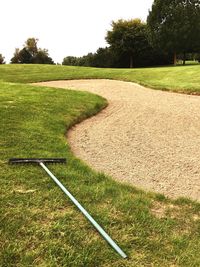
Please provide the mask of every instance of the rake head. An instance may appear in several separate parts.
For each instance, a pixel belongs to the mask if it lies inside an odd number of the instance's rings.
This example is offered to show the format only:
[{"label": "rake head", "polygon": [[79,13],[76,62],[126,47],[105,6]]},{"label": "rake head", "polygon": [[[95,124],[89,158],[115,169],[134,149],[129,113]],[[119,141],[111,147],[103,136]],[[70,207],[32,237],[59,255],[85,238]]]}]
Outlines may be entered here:
[{"label": "rake head", "polygon": [[66,163],[66,159],[64,158],[13,158],[9,159],[9,164],[25,164],[27,163],[32,164],[49,163]]}]

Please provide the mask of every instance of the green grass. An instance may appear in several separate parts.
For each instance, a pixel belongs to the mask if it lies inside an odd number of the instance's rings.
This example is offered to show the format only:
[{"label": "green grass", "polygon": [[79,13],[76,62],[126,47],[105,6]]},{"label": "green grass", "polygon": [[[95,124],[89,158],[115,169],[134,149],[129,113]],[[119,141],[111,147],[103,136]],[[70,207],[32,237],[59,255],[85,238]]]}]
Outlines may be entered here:
[{"label": "green grass", "polygon": [[100,78],[115,79],[120,80],[136,82],[143,85],[153,88],[157,89],[194,94],[200,94],[200,65],[192,65],[172,67],[151,68],[129,69],[106,69],[82,67],[56,66],[45,65],[0,65],[0,80],[10,82],[24,82],[22,83],[63,79]]},{"label": "green grass", "polygon": [[[83,92],[76,92],[58,89],[38,87],[20,83],[35,81],[86,77],[119,78],[127,72],[135,78],[132,70],[105,70],[85,68],[71,68],[59,66],[15,66],[0,66],[0,104],[1,108],[0,117],[1,122],[0,133],[0,170],[1,174],[0,185],[0,266],[5,267],[49,266],[84,267],[106,267],[111,266],[118,267],[151,266],[200,266],[200,204],[186,199],[170,200],[159,194],[147,193],[131,186],[120,184],[103,174],[94,172],[72,154],[66,140],[65,135],[70,126],[94,114],[107,105],[106,101],[98,96]],[[128,255],[128,259],[123,260],[113,251],[52,181],[39,166],[9,166],[6,161],[12,157],[67,157],[68,165],[53,165],[49,167],[61,181],[116,241]],[[170,68],[159,68],[152,71],[162,72],[167,69],[170,74]],[[135,70],[144,74],[150,69]],[[179,68],[188,71],[190,67],[181,67]],[[178,68],[171,68],[171,72],[175,72]],[[194,73],[198,67],[193,66]]]}]

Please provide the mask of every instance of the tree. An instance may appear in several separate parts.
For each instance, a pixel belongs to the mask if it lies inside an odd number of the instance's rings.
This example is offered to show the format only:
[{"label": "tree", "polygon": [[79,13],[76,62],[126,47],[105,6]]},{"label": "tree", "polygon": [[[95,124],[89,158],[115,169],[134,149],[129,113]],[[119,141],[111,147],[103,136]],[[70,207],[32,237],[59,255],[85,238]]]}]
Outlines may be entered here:
[{"label": "tree", "polygon": [[63,65],[74,66],[78,65],[78,58],[74,56],[68,56],[64,58],[62,64]]},{"label": "tree", "polygon": [[16,48],[13,56],[11,59],[11,63],[15,64],[22,63],[28,64],[32,63],[32,56],[28,50],[24,47],[24,48],[20,50],[19,48]]},{"label": "tree", "polygon": [[119,20],[116,22],[112,21],[112,30],[107,32],[106,40],[111,47],[111,49],[116,51],[119,53],[127,55],[129,57],[130,65],[131,69],[134,65],[134,58],[135,56],[139,56],[142,52],[142,51],[148,44],[148,42],[146,36],[146,24],[144,23],[139,19],[134,19],[132,20]]},{"label": "tree", "polygon": [[96,67],[104,67],[102,68],[114,67],[114,64],[115,56],[113,52],[109,47],[104,47],[106,48],[98,48],[95,54],[94,53],[93,62],[93,66]]},{"label": "tree", "polygon": [[176,64],[176,57],[177,53],[184,55],[183,60],[183,64],[185,64],[185,56],[187,52],[198,52],[200,49],[200,0],[154,0],[151,11],[149,13],[147,20],[148,29],[149,37],[151,43],[154,47],[170,52],[174,53],[174,64]]},{"label": "tree", "polygon": [[37,52],[33,58],[32,59],[32,63],[37,64],[54,64],[54,63],[51,57],[50,57],[47,49],[43,49],[39,48],[37,51]]},{"label": "tree", "polygon": [[23,49],[19,51],[19,63],[23,63],[28,64],[32,63],[32,56],[30,52],[24,47]]},{"label": "tree", "polygon": [[15,48],[15,51],[13,57],[11,59],[11,63],[14,64],[20,63],[19,55],[20,49],[19,48]]},{"label": "tree", "polygon": [[4,58],[2,54],[0,54],[0,64],[5,64],[5,56]]},{"label": "tree", "polygon": [[18,48],[15,49],[15,52],[13,58],[11,59],[11,63],[20,63],[31,64],[29,63],[36,64],[54,64],[54,63],[51,57],[49,57],[49,54],[47,49],[44,49],[38,48],[37,43],[38,43],[38,39],[34,38],[28,38],[24,45],[24,46],[21,50]]},{"label": "tree", "polygon": [[25,43],[24,46],[28,52],[32,55],[32,57],[36,56],[38,52],[38,49],[37,44],[39,40],[36,38],[28,38]]}]

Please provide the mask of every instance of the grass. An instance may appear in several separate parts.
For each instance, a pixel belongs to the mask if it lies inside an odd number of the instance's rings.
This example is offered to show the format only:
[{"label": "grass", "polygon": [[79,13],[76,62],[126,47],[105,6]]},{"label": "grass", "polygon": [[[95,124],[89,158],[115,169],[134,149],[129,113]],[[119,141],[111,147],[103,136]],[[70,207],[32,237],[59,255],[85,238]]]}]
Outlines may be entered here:
[{"label": "grass", "polygon": [[[170,200],[159,194],[147,193],[134,187],[118,183],[102,173],[97,173],[92,170],[72,154],[66,140],[65,135],[68,128],[87,117],[94,114],[107,105],[106,101],[102,98],[88,93],[36,87],[24,83],[31,81],[93,77],[102,71],[101,78],[111,78],[104,73],[116,73],[120,74],[120,70],[106,70],[83,68],[71,68],[59,66],[15,66],[0,66],[0,100],[1,110],[0,117],[2,124],[0,130],[0,169],[1,173],[0,186],[0,266],[5,267],[50,266],[83,267],[104,267],[113,266],[118,267],[151,266],[200,266],[200,204],[187,199]],[[8,166],[7,159],[13,157],[67,157],[68,165],[53,165],[49,167],[61,181],[76,197],[122,248],[128,255],[128,260],[123,260],[114,252],[43,171],[39,166]],[[165,68],[159,68],[153,71],[162,72]],[[151,69],[140,69],[143,74]],[[171,68],[171,72],[176,71],[178,68]],[[198,67],[193,66],[194,73]],[[124,70],[124,74],[132,70]],[[186,67],[180,67],[184,71]]]},{"label": "grass", "polygon": [[165,90],[170,91],[186,93],[191,94],[200,94],[200,65],[192,65],[172,67],[151,68],[129,69],[104,69],[98,68],[78,67],[42,65],[2,65],[0,68],[0,80],[8,82],[24,82],[22,83],[63,79],[100,78],[114,79],[135,82],[152,88]]}]

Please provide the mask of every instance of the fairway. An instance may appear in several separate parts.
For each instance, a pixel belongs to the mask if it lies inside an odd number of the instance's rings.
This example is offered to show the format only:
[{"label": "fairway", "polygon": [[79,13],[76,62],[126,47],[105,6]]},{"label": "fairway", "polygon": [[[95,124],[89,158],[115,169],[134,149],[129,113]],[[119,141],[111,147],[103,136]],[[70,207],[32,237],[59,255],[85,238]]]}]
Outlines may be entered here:
[{"label": "fairway", "polygon": [[[173,82],[173,76],[183,82],[183,71],[187,77],[191,70],[196,76],[196,82],[186,81],[192,91],[198,93],[199,79],[198,66],[186,67],[131,70],[83,68],[71,68],[60,66],[5,65],[0,67],[0,101],[1,109],[0,118],[2,123],[0,130],[0,169],[1,173],[0,190],[0,266],[6,267],[49,266],[82,267],[90,266],[101,267],[175,266],[200,266],[199,250],[200,244],[199,228],[200,218],[200,207],[199,203],[186,198],[171,199],[159,194],[143,191],[133,186],[121,184],[105,174],[96,172],[75,156],[74,156],[66,139],[67,132],[72,126],[81,121],[96,114],[107,106],[107,101],[102,97],[89,93],[45,87],[38,87],[27,84],[33,82],[64,79],[96,78],[130,80],[139,81],[139,75],[143,74],[143,81],[150,84],[149,71],[156,84],[161,87],[161,76],[165,76],[166,87],[174,91],[177,84]],[[121,259],[106,243],[41,169],[36,166],[8,166],[8,159],[14,157],[62,157],[67,158],[67,165],[48,166],[51,170],[113,238],[128,255],[128,260]],[[157,80],[152,74],[158,73]],[[167,82],[166,70],[169,74]],[[182,92],[181,85],[178,90]]]},{"label": "fairway", "polygon": [[84,67],[62,66],[40,65],[17,65],[11,64],[13,65],[0,65],[0,81],[28,83],[55,80],[84,79],[108,79],[135,82],[151,88],[184,93],[189,94],[200,94],[200,65],[188,66],[167,67],[147,68],[123,69],[99,68]]}]

